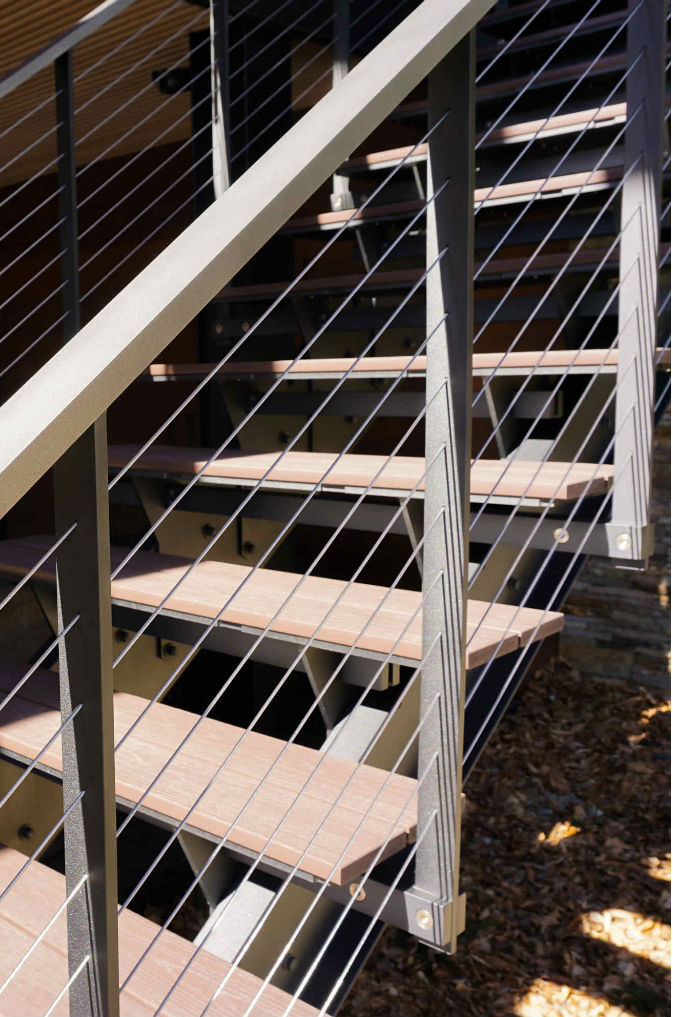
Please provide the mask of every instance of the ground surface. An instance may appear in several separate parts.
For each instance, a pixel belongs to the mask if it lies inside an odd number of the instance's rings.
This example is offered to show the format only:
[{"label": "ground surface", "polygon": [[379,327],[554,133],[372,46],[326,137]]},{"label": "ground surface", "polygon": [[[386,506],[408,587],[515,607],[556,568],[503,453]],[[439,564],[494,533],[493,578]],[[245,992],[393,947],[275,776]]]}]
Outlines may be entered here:
[{"label": "ground surface", "polygon": [[670,1013],[670,856],[669,852],[670,702],[660,693],[625,682],[582,676],[562,659],[525,680],[515,708],[503,720],[466,787],[461,887],[467,892],[468,926],[454,958],[437,955],[400,932],[388,932],[353,988],[341,1012],[346,1017],[415,1017],[494,1017],[511,1014],[520,1017],[599,1017],[663,1017]]}]

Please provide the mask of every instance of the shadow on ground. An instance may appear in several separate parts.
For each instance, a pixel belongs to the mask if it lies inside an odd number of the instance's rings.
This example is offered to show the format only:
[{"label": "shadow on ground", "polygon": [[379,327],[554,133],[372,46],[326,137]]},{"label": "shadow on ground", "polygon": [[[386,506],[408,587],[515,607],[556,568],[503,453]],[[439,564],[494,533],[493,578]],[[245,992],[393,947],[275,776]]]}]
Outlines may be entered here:
[{"label": "shadow on ground", "polygon": [[384,1014],[388,1017],[447,1017],[513,1015],[535,1017],[570,1015],[660,1017],[670,1014],[670,858],[669,852],[670,704],[663,696],[627,683],[582,677],[561,659],[525,681],[514,709],[507,714],[468,782],[463,841],[462,887],[467,893],[468,924],[455,957],[437,955],[401,932],[388,931],[349,995],[342,1013],[348,1017]]}]

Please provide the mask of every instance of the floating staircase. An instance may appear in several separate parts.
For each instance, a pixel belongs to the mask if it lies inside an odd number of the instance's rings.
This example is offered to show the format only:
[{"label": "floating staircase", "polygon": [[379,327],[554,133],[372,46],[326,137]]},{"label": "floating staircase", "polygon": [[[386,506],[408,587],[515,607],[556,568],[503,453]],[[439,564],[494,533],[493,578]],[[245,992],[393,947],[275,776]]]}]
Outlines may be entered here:
[{"label": "floating staircase", "polygon": [[[456,950],[470,904],[460,892],[461,788],[531,665],[554,652],[565,597],[588,555],[604,555],[617,567],[644,568],[652,548],[649,500],[653,419],[667,404],[670,385],[668,152],[662,131],[665,16],[663,0],[546,0],[407,1],[387,11],[330,0],[303,9],[295,3],[108,0],[73,26],[59,5],[38,32],[35,51],[0,75],[0,126],[8,123],[5,187],[8,327],[0,423],[8,439],[0,458],[0,857],[0,1013],[308,1014],[335,1013],[387,923],[443,951]],[[190,914],[190,940],[168,927]]]}]

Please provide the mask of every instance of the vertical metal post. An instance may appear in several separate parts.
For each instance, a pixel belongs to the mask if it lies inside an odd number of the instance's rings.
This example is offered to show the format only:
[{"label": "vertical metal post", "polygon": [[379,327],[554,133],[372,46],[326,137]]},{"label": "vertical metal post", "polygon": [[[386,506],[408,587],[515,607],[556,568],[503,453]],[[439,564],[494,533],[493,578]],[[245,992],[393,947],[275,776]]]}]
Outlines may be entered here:
[{"label": "vertical metal post", "polygon": [[[60,701],[63,720],[79,705],[83,707],[62,735],[64,809],[83,793],[80,803],[71,811],[64,825],[66,885],[68,894],[85,878],[85,882],[67,907],[68,961],[71,975],[88,959],[70,989],[70,1013],[79,1017],[117,1017],[119,1012],[118,971],[116,831],[112,681],[112,650],[106,426],[103,416],[76,441],[54,467],[55,530],[58,537],[76,521],[77,526],[57,554],[58,629],[78,617],[77,623],[59,642]],[[71,338],[80,328],[75,141],[73,103],[72,55],[69,51],[55,61],[59,193],[61,225],[64,326],[64,340]]]},{"label": "vertical metal post", "polygon": [[426,389],[425,454],[429,467],[425,482],[425,540],[423,552],[423,671],[421,677],[421,716],[436,702],[419,736],[419,774],[432,767],[419,789],[419,831],[434,813],[436,820],[417,849],[415,891],[439,907],[419,910],[418,924],[442,921],[442,905],[448,905],[444,927],[435,930],[435,943],[454,949],[461,918],[458,903],[459,851],[460,845],[469,504],[473,322],[474,174],[474,98],[475,48],[473,31],[429,75],[428,118],[433,131],[428,142],[427,193],[430,198],[447,179],[449,183],[429,206],[427,214],[427,266],[426,299],[428,336]]},{"label": "vertical metal post", "polygon": [[[333,63],[332,86],[336,85],[348,74],[349,68],[350,46],[350,0],[333,0],[334,7],[333,30]],[[333,176],[331,200],[332,211],[338,211],[350,208],[355,208],[355,203],[350,187],[350,178],[336,173]]]},{"label": "vertical metal post", "polygon": [[228,0],[211,0],[210,15],[211,52],[210,56],[211,64],[213,179],[215,198],[220,197],[230,185],[231,179],[229,144],[229,75]]},{"label": "vertical metal post", "polygon": [[658,299],[662,147],[663,135],[666,21],[664,0],[629,0],[628,10],[634,14],[628,26],[627,57],[628,74],[626,92],[628,125],[624,141],[624,167],[629,173],[624,183],[621,201],[620,276],[618,319],[619,362],[617,375],[615,461],[616,474],[613,491],[612,520],[608,528],[610,539],[622,553],[630,550],[633,559],[647,558],[651,536],[648,532],[652,452],[654,379]]}]

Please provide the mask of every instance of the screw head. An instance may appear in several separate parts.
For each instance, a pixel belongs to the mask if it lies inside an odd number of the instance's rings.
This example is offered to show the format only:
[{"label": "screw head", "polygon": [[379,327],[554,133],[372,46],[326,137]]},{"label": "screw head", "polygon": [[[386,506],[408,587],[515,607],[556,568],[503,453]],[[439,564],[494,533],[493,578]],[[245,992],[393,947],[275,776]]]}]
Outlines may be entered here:
[{"label": "screw head", "polygon": [[419,926],[424,929],[430,929],[433,925],[433,919],[431,913],[425,909],[419,909],[416,913],[416,919]]},{"label": "screw head", "polygon": [[224,327],[222,323],[218,322],[215,326],[215,334],[219,336],[220,335],[222,335],[224,331]]},{"label": "screw head", "polygon": [[357,901],[359,902],[363,901],[366,897],[366,890],[357,883],[352,883],[349,888],[350,895]]},{"label": "screw head", "polygon": [[626,551],[631,548],[632,544],[631,536],[627,532],[623,532],[618,534],[616,540],[616,544],[617,548],[621,551]]},{"label": "screw head", "polygon": [[117,629],[115,633],[115,640],[121,643],[127,643],[129,635],[127,631],[121,629]]},{"label": "screw head", "polygon": [[24,824],[19,827],[18,834],[19,840],[31,840],[34,836],[34,831],[33,827],[29,824]]},{"label": "screw head", "polygon": [[555,541],[562,544],[567,543],[569,539],[569,533],[566,529],[562,528],[558,528],[554,530],[553,534]]},{"label": "screw head", "polygon": [[202,535],[205,537],[210,537],[214,535],[215,531],[215,527],[211,524],[204,524],[202,527]]},{"label": "screw head", "polygon": [[169,657],[175,656],[177,649],[175,645],[171,643],[166,643],[164,646],[164,654]]},{"label": "screw head", "polygon": [[253,553],[256,545],[251,541],[244,541],[242,549],[245,555]]}]

